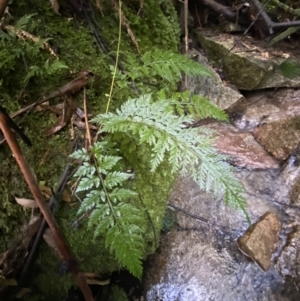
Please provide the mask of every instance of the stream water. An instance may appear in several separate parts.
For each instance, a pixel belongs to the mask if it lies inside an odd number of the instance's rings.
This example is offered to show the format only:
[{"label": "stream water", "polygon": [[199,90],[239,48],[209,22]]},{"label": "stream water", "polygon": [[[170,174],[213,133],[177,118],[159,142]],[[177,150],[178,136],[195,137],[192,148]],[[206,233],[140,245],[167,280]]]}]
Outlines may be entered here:
[{"label": "stream water", "polygon": [[[177,179],[174,189],[170,197],[169,202],[193,214],[207,219],[208,223],[202,222],[180,212],[177,213],[179,227],[162,236],[161,245],[157,253],[149,259],[148,267],[145,274],[145,299],[149,301],[202,301],[206,300],[217,301],[294,300],[300,300],[300,203],[298,199],[298,186],[300,170],[297,157],[293,153],[282,159],[277,151],[275,155],[265,151],[263,140],[256,137],[253,131],[263,124],[262,120],[276,113],[277,119],[271,118],[270,124],[282,120],[283,126],[290,116],[280,113],[283,109],[269,104],[269,99],[255,102],[256,111],[252,105],[243,110],[238,112],[238,119],[233,120],[234,127],[225,127],[222,136],[223,142],[223,152],[228,154],[236,168],[236,175],[242,182],[245,188],[245,195],[248,205],[248,211],[252,222],[256,222],[264,213],[269,212],[275,213],[282,225],[276,250],[271,259],[271,268],[264,272],[255,262],[240,251],[236,242],[249,226],[243,214],[225,206],[221,197],[217,199],[210,195],[203,193],[190,177],[181,177]],[[225,146],[228,142],[229,136],[239,137],[236,143],[232,143],[230,148]],[[292,99],[294,103],[300,104],[300,95],[298,91],[299,96]],[[246,145],[242,151],[241,145]],[[281,149],[279,144],[275,149]],[[266,137],[266,144],[270,138]],[[218,145],[222,147],[222,140]],[[277,92],[282,95],[282,91]]]}]

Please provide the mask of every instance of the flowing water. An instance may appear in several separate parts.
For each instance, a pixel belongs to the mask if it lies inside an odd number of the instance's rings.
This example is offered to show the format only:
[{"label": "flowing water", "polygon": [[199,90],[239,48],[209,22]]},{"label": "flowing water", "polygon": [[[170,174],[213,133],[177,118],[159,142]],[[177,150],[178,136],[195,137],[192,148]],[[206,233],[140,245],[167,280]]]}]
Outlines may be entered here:
[{"label": "flowing water", "polygon": [[[252,113],[247,110],[242,111],[233,122],[235,128],[229,128],[225,126],[225,131],[244,141],[253,141],[249,144],[245,143],[245,149],[241,150],[242,143],[238,139],[234,150],[234,142],[229,150],[224,147],[223,152],[229,154],[232,162],[236,164],[236,175],[242,182],[246,191],[245,195],[248,205],[248,211],[252,222],[256,222],[264,213],[269,212],[275,213],[282,225],[276,250],[271,260],[271,268],[267,271],[263,271],[255,262],[240,251],[236,242],[249,226],[244,215],[240,212],[224,206],[222,199],[203,193],[190,177],[179,177],[170,198],[169,202],[197,216],[204,218],[204,222],[177,211],[178,227],[170,232],[162,236],[160,249],[149,260],[145,275],[145,299],[149,301],[239,301],[272,300],[281,301],[300,300],[300,202],[298,197],[300,190],[300,169],[295,151],[285,158],[281,159],[282,153],[276,152],[274,157],[256,142],[260,140],[251,131],[257,129],[259,124],[266,122],[266,114],[271,115],[276,113],[277,119],[271,119],[270,124],[284,117],[278,113],[281,109],[275,109],[270,113],[270,106],[264,105],[266,112],[261,112],[262,104],[256,101],[257,110]],[[300,93],[298,98],[294,97],[292,101],[300,103]],[[228,144],[227,136],[223,135],[224,144]],[[280,145],[274,149],[280,149]]]}]

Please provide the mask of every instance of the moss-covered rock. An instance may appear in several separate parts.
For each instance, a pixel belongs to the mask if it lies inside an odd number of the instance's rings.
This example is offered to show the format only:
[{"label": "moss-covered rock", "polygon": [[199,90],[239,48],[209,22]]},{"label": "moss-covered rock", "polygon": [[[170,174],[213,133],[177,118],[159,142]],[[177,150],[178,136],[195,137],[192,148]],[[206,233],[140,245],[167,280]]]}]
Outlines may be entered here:
[{"label": "moss-covered rock", "polygon": [[[95,9],[94,21],[100,26],[96,30],[109,48],[106,54],[101,52],[87,23],[82,16],[72,17],[70,10],[66,7],[62,7],[62,15],[57,15],[51,8],[50,3],[41,1],[20,1],[12,3],[10,9],[13,19],[9,21],[12,26],[25,15],[36,14],[29,19],[26,31],[35,36],[49,39],[49,43],[56,49],[59,59],[68,69],[59,69],[53,74],[48,74],[44,64],[48,59],[50,63],[58,60],[48,51],[38,47],[28,39],[20,46],[14,46],[16,39],[12,41],[12,49],[29,47],[20,57],[16,57],[0,71],[0,91],[2,96],[0,104],[12,112],[49,94],[75,78],[77,72],[88,70],[96,74],[96,79],[91,83],[87,93],[89,112],[94,115],[105,112],[107,99],[112,77],[110,65],[114,64],[113,55],[117,49],[118,27],[118,20],[111,6],[105,3],[104,17]],[[45,181],[47,187],[55,187],[68,159],[69,154],[73,152],[75,146],[67,129],[47,138],[44,132],[54,124],[57,118],[49,113],[31,111],[16,120],[22,127],[33,143],[32,148],[21,147],[39,181]],[[124,3],[122,7],[142,51],[154,47],[178,50],[179,30],[176,13],[171,0],[156,1],[150,0],[144,2],[142,14],[137,14],[138,6]],[[145,211],[145,226],[148,230],[145,239],[145,257],[154,251],[157,246],[168,194],[174,178],[169,176],[167,166],[162,166],[155,175],[149,173],[147,163],[135,170],[136,178],[131,184],[140,196],[134,204]],[[84,272],[108,273],[120,269],[119,265],[105,247],[102,237],[94,239],[93,233],[84,223],[77,229],[71,226],[77,218],[78,205],[75,200],[74,206],[66,203],[60,205],[56,215],[57,220]],[[26,212],[14,200],[14,196],[33,198],[7,146],[2,144],[0,151],[1,172],[0,191],[0,230],[5,241],[0,248],[0,252],[5,251],[10,241],[31,212]],[[74,279],[69,275],[60,277],[57,270],[60,261],[47,245],[43,244],[40,249],[38,259],[33,267],[29,285],[33,291],[25,296],[25,300],[62,300]],[[123,27],[120,57],[121,64],[126,67],[127,61],[138,63],[140,57]],[[109,110],[114,110],[129,97],[134,95],[133,90],[130,87],[116,90]],[[26,76],[33,66],[37,66],[41,71],[26,81]],[[0,46],[0,57],[7,54],[5,43]],[[79,106],[82,106],[82,94],[75,99]],[[52,100],[51,104],[60,103],[62,99]],[[79,130],[74,129],[80,136],[85,134]],[[111,300],[122,300],[110,296]]]}]

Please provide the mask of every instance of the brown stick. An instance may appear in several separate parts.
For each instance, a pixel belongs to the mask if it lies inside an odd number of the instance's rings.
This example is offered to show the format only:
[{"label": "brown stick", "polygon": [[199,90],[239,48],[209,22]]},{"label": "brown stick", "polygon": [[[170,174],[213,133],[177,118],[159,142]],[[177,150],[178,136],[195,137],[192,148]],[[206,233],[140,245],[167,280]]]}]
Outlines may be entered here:
[{"label": "brown stick", "polygon": [[1,20],[4,14],[6,8],[8,4],[9,0],[0,0],[0,20]]},{"label": "brown stick", "polygon": [[82,71],[84,72],[81,72],[80,76],[75,79],[62,87],[56,91],[55,91],[48,96],[34,103],[29,105],[10,115],[11,119],[38,105],[45,103],[45,102],[58,96],[60,96],[75,92],[86,86],[91,75],[91,72],[86,71]]},{"label": "brown stick", "polygon": [[63,257],[67,262],[72,263],[70,266],[70,271],[74,274],[75,280],[78,286],[81,290],[84,296],[86,301],[93,301],[93,297],[89,287],[86,282],[85,278],[83,276],[79,271],[79,269],[73,257],[66,239],[63,234],[60,230],[49,208],[46,203],[42,194],[40,190],[37,182],[27,162],[13,133],[10,128],[7,124],[6,120],[2,114],[0,114],[0,127],[7,142],[28,185],[48,225],[52,232],[57,246],[59,250]]}]

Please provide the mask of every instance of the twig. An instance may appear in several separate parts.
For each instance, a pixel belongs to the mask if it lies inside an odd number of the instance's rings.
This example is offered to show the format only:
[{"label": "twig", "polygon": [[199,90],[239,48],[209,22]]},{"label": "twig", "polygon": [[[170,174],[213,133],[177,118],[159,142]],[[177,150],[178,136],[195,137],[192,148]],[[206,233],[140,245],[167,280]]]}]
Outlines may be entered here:
[{"label": "twig", "polygon": [[[24,40],[26,39],[29,40],[33,41],[35,43],[41,43],[41,39],[24,30],[20,29],[16,29],[14,26],[8,25],[4,27],[5,29],[10,31],[17,35],[19,39]],[[58,57],[49,44],[50,43],[44,42],[42,44],[43,48],[49,51],[49,53],[57,58],[59,58]],[[26,66],[27,72],[29,72],[25,61],[24,62]],[[23,55],[23,59],[24,61],[24,57]]]},{"label": "twig", "polygon": [[273,22],[266,12],[264,10],[259,0],[251,0],[253,4],[257,9],[259,11],[261,11],[261,15],[263,19],[269,30],[269,33],[272,34],[274,33],[274,28],[287,28],[296,26],[300,26],[300,22],[299,20],[295,21],[284,22],[276,23],[278,22]]},{"label": "twig", "polygon": [[[33,258],[36,253],[42,238],[42,236],[47,225],[45,218],[43,218],[40,228],[37,234],[34,242],[27,259],[22,271],[21,275],[18,280],[18,290],[20,290],[23,286],[24,281],[27,273],[32,262]],[[49,206],[50,210],[54,211],[53,208],[62,194],[68,181],[71,176],[69,172],[70,168],[70,165],[67,165],[64,171],[57,188],[54,194],[53,193],[50,199]]]},{"label": "twig", "polygon": [[140,52],[139,45],[135,36],[131,29],[129,20],[127,18],[123,12],[118,6],[120,5],[121,2],[119,0],[119,5],[117,4],[116,0],[112,0],[112,3],[114,11],[119,14],[119,16],[121,19],[122,24],[126,29],[129,36],[132,42],[136,48],[137,51],[140,55]]},{"label": "twig", "polygon": [[[32,144],[30,140],[23,132],[18,126],[11,118],[7,112],[5,108],[3,108],[0,104],[0,115],[2,115],[3,119],[5,119],[7,126],[9,126],[15,133],[19,135],[22,140],[29,146],[32,146]],[[0,144],[5,140],[3,139],[1,139]]]},{"label": "twig", "polygon": [[0,20],[1,20],[4,14],[6,8],[8,4],[9,0],[0,0]]},{"label": "twig", "polygon": [[208,219],[206,219],[197,215],[191,213],[187,211],[172,204],[168,203],[168,206],[189,216],[207,224],[209,223]]},{"label": "twig", "polygon": [[28,164],[26,159],[22,153],[19,145],[13,133],[7,123],[6,120],[2,114],[0,114],[0,127],[7,142],[21,171],[22,172],[27,183],[48,225],[52,232],[54,239],[59,250],[62,255],[67,262],[74,262],[70,268],[70,271],[74,274],[75,280],[78,286],[81,290],[84,296],[86,301],[93,301],[93,297],[90,289],[84,277],[80,272],[76,262],[74,259],[69,246],[65,237],[59,228],[57,223],[53,216],[51,211],[44,199],[34,175],[31,170]]},{"label": "twig", "polygon": [[262,14],[263,10],[262,7],[258,12],[254,19],[248,27],[243,34],[244,35],[246,35],[251,28],[255,23],[261,14]]},{"label": "twig", "polygon": [[59,96],[66,95],[66,94],[73,93],[79,90],[87,85],[91,74],[92,73],[88,71],[84,71],[82,72],[81,72],[80,76],[75,79],[62,87],[56,91],[55,91],[48,96],[34,103],[27,106],[12,114],[11,113],[11,118],[13,118],[33,108],[38,105],[42,104],[49,100]]},{"label": "twig", "polygon": [[274,25],[274,23],[267,14],[264,10],[261,4],[258,0],[251,0],[252,2],[260,13],[269,30],[269,33],[272,34],[274,33],[273,29]]},{"label": "twig", "polygon": [[185,53],[187,53],[189,49],[188,38],[188,0],[185,0],[184,3],[184,22],[185,38]]}]

